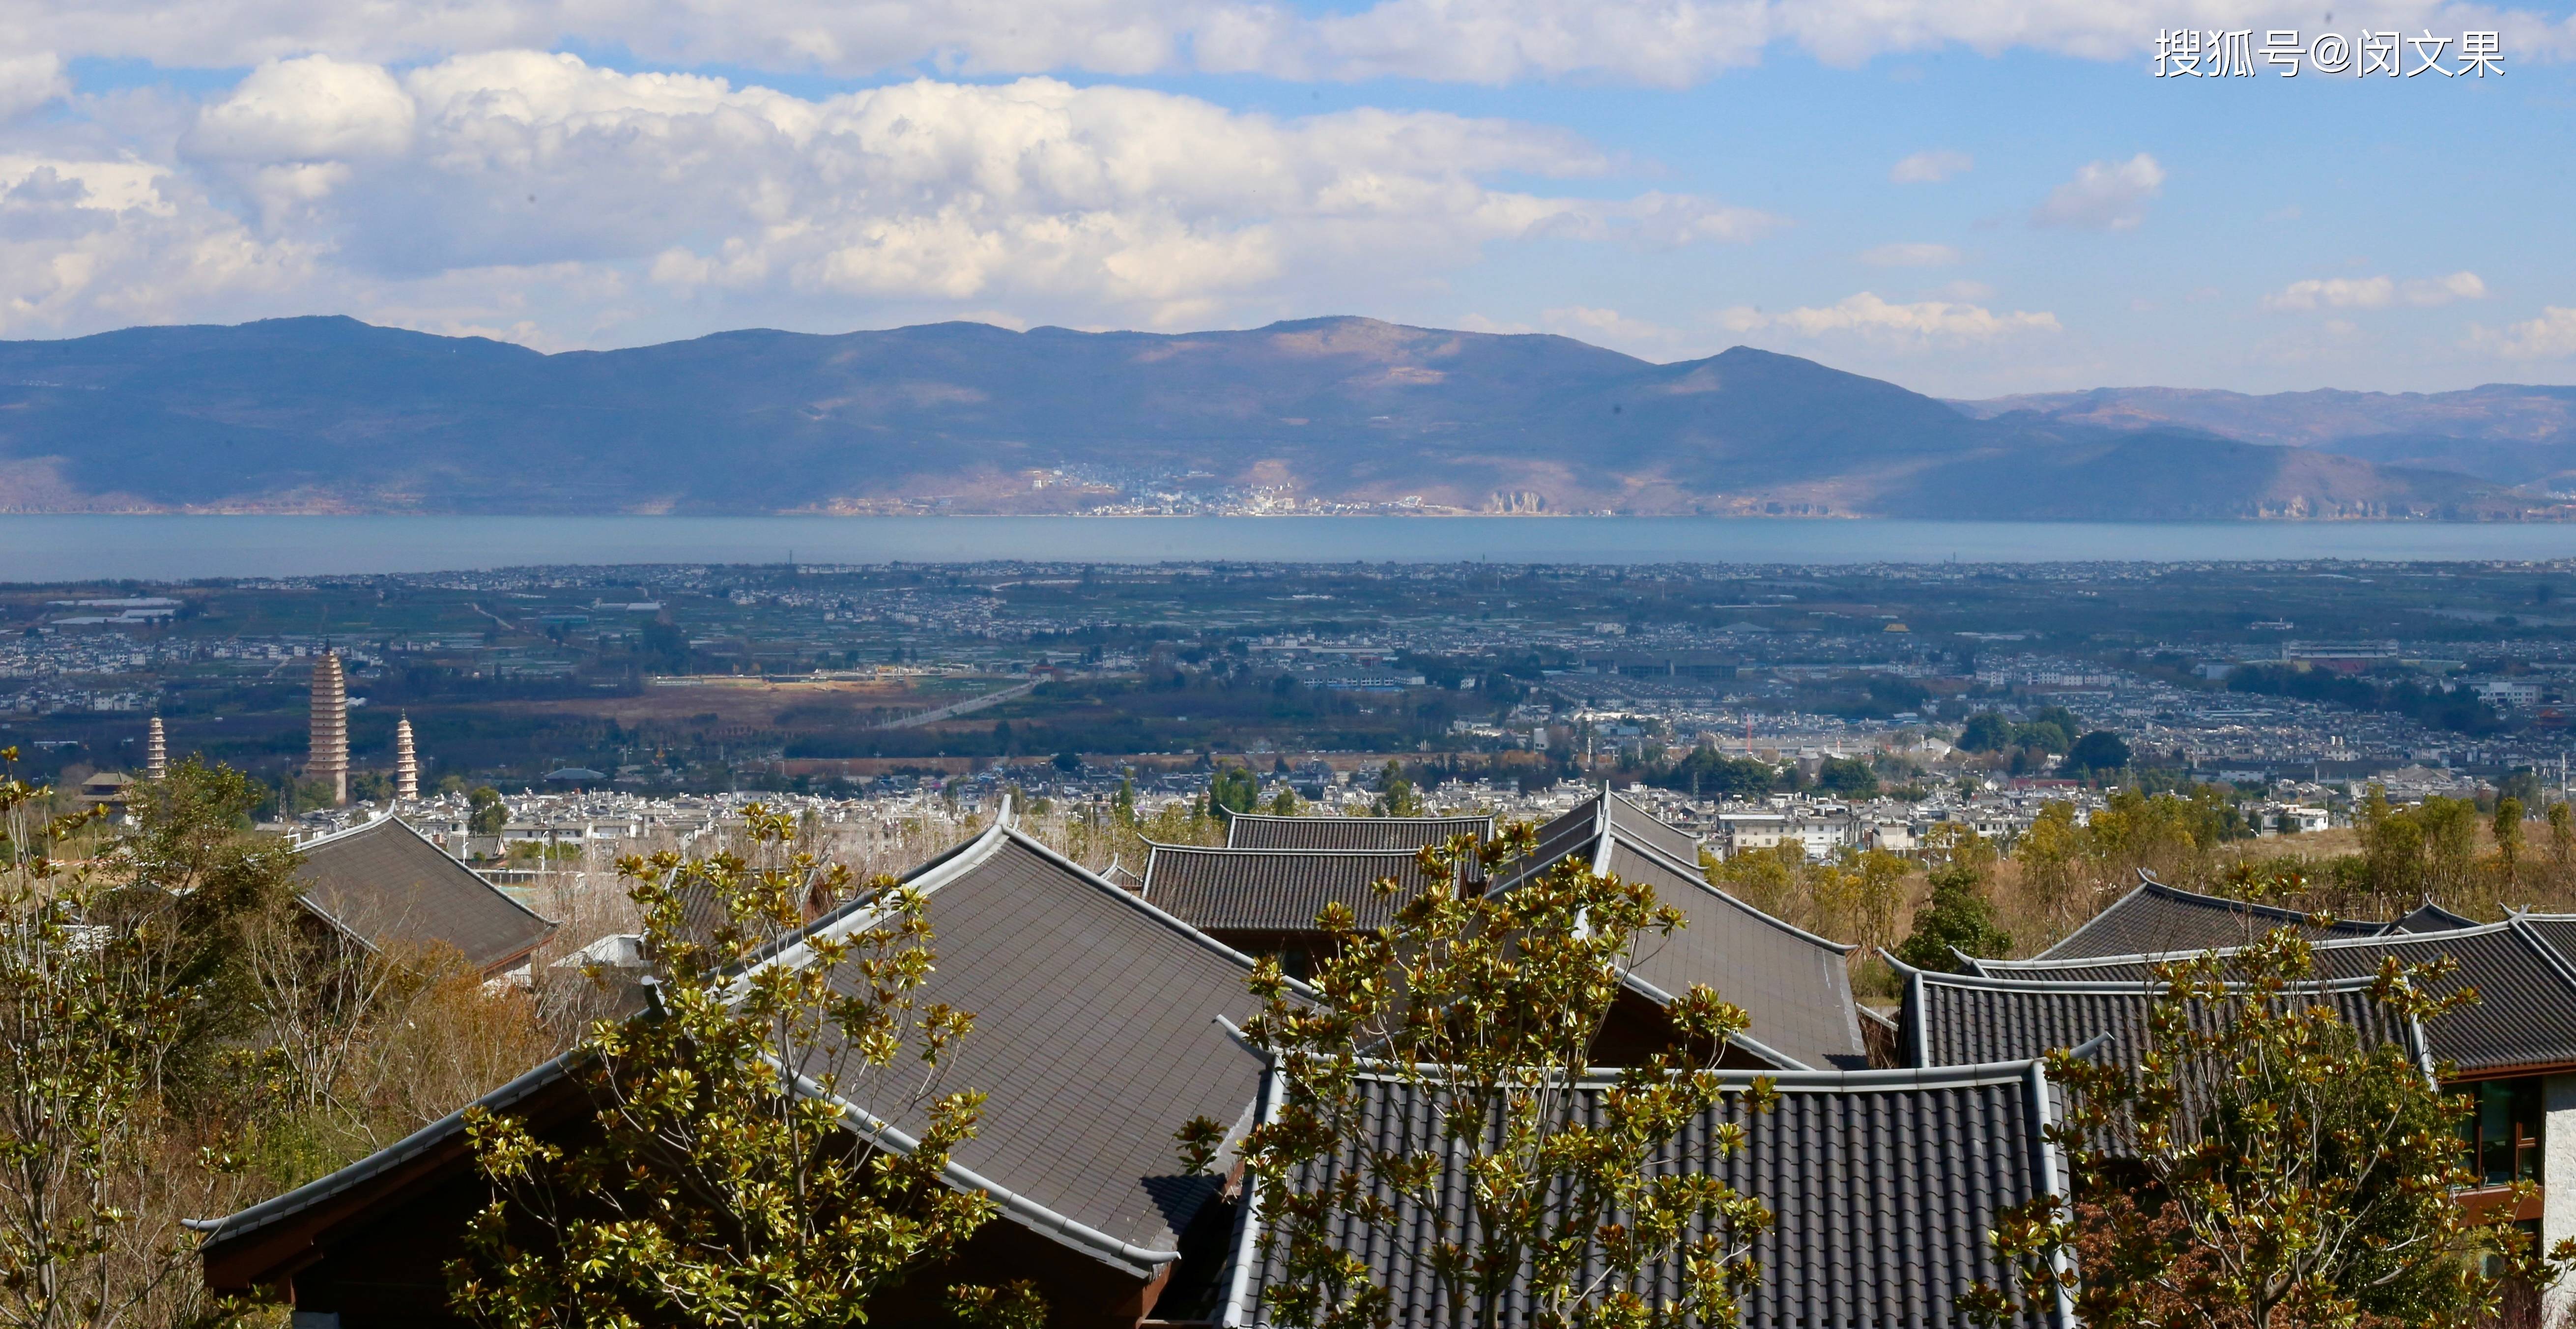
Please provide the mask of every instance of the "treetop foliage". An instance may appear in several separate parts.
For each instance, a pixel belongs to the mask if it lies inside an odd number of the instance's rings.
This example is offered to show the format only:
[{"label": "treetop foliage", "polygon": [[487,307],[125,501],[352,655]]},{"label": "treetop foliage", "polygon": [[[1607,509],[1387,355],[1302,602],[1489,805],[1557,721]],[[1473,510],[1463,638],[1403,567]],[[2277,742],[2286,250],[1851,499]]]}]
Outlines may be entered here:
[{"label": "treetop foliage", "polygon": [[[1252,982],[1266,1003],[1246,1035],[1274,1057],[1283,1097],[1274,1116],[1245,1139],[1242,1158],[1256,1182],[1265,1239],[1288,1273],[1264,1293],[1279,1322],[1344,1329],[1385,1324],[1394,1308],[1365,1257],[1333,1240],[1346,1221],[1366,1225],[1397,1248],[1397,1265],[1427,1271],[1459,1322],[1492,1327],[1515,1296],[1534,1325],[1733,1324],[1740,1288],[1754,1276],[1748,1241],[1772,1221],[1766,1208],[1699,1168],[1672,1165],[1676,1138],[1730,1093],[1712,1068],[1749,1017],[1700,986],[1667,1007],[1671,1043],[1599,1086],[1588,1072],[1591,1054],[1640,938],[1674,931],[1682,918],[1643,885],[1596,873],[1574,859],[1493,896],[1447,883],[1482,877],[1531,849],[1535,831],[1525,823],[1480,846],[1471,836],[1420,851],[1432,888],[1399,906],[1386,927],[1359,929],[1347,904],[1330,904],[1317,919],[1336,942],[1305,991],[1290,986],[1274,960],[1263,960]],[[1399,1084],[1429,1110],[1391,1131],[1370,1111],[1372,1082]],[[1766,1110],[1774,1096],[1766,1080],[1739,1091],[1754,1110]],[[1721,1152],[1742,1148],[1742,1126],[1729,1123],[1715,1141]],[[1181,1137],[1186,1154],[1213,1124],[1201,1122]],[[1471,1183],[1453,1200],[1442,1193],[1451,1175]],[[1577,1110],[1587,1094],[1598,1094],[1598,1114]]]}]

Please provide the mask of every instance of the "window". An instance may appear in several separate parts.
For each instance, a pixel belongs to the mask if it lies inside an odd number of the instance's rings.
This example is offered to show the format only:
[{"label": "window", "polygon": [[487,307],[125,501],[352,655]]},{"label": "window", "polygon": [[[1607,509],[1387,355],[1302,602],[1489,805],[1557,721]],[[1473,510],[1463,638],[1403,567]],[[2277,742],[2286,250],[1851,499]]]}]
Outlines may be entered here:
[{"label": "window", "polygon": [[2460,1127],[2470,1154],[2468,1165],[2484,1185],[2503,1185],[2519,1180],[2539,1181],[2543,1116],[2538,1078],[2481,1081],[2453,1091],[2472,1102],[2473,1111]]}]

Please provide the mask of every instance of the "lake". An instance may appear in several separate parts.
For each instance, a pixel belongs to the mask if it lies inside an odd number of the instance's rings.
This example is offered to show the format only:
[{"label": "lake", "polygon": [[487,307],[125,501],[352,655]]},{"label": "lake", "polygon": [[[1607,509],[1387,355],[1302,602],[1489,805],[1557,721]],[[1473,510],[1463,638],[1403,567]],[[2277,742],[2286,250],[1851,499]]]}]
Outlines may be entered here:
[{"label": "lake", "polygon": [[1304,561],[1845,564],[1856,563],[2312,560],[2552,560],[2576,557],[2576,525],[2414,523],[2042,523],[1692,518],[793,517],[195,516],[0,515],[0,581],[142,580],[446,571],[537,565],[663,563],[880,563],[888,561]]}]

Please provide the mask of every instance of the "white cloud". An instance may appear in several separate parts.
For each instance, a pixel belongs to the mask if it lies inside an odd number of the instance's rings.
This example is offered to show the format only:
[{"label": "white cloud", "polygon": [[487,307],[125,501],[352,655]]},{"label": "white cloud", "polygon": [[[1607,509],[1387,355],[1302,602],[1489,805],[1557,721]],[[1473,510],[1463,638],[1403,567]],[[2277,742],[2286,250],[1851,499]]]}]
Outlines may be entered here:
[{"label": "white cloud", "polygon": [[1889,179],[1897,183],[1937,183],[1973,168],[1974,160],[1969,154],[1952,150],[1927,150],[1912,154],[1898,161],[1891,169]]},{"label": "white cloud", "polygon": [[2133,228],[2143,220],[2146,204],[2159,193],[2167,175],[2153,156],[2142,152],[2125,162],[2094,161],[2082,167],[2071,181],[2056,188],[2033,212],[2031,221],[2038,226],[2117,230]]},{"label": "white cloud", "polygon": [[316,55],[264,64],[252,72],[224,99],[204,108],[188,140],[193,154],[214,158],[274,162],[384,157],[403,153],[410,145],[416,113],[412,100],[383,68]]},{"label": "white cloud", "polygon": [[309,244],[264,241],[163,168],[137,161],[0,156],[0,334],[15,335],[70,326],[95,327],[172,321],[218,300],[230,315],[268,295],[293,288],[310,278],[317,254]]},{"label": "white cloud", "polygon": [[[862,75],[918,67],[982,77],[1069,70],[1117,76],[1189,70],[1342,80],[1388,76],[1491,84],[1577,77],[1677,87],[1760,62],[1774,45],[1794,48],[1835,65],[1854,65],[1887,54],[1963,47],[1988,55],[2022,48],[2101,61],[2140,59],[2159,26],[2260,29],[2281,19],[2278,7],[2251,0],[2182,0],[2160,7],[2126,0],[1390,0],[1315,14],[1268,0],[913,0],[888,4],[779,0],[753,5],[687,0],[491,0],[438,4],[356,4],[301,0],[0,0],[0,25],[22,49],[145,60],[176,67],[252,66],[322,50],[348,60],[409,62],[491,50],[570,45],[624,49],[649,62]],[[2337,11],[2353,27],[2460,30],[2466,21],[2498,28],[2514,58],[2548,58],[2576,46],[2571,27],[2536,9],[2481,9],[2470,19],[2450,0],[2360,0]]]},{"label": "white cloud", "polygon": [[69,93],[71,84],[64,71],[61,59],[51,51],[0,58],[0,123],[6,123]]},{"label": "white cloud", "polygon": [[[999,307],[1059,321],[1171,324],[1206,321],[1235,302],[1293,290],[1302,302],[1422,285],[1495,243],[1542,237],[1663,247],[1751,240],[1785,223],[1772,215],[1682,193],[1598,198],[1490,182],[1598,177],[1611,165],[1599,150],[1565,131],[1501,120],[1363,109],[1286,120],[1158,91],[1033,78],[991,85],[923,79],[815,100],[703,76],[614,72],[563,54],[506,50],[453,58],[402,73],[318,56],[267,63],[196,117],[173,162],[135,166],[186,213],[184,224],[296,260],[258,270],[261,283],[300,281],[314,306],[406,311],[417,326],[526,329],[529,341],[580,344],[632,312],[732,303],[772,318],[781,306],[815,311],[896,305],[923,317]],[[67,286],[13,318],[94,327],[78,289]],[[87,261],[104,275],[136,260],[133,246],[95,247]],[[250,203],[259,225],[247,232],[217,205],[225,197]],[[225,281],[219,266],[186,289]]]},{"label": "white cloud", "polygon": [[2512,359],[2562,359],[2576,356],[2576,307],[2547,306],[2540,317],[2512,324],[2498,332],[2478,326],[2472,329],[2468,344],[2474,349],[2490,351]]},{"label": "white cloud", "polygon": [[1948,301],[1892,303],[1866,290],[1826,307],[1802,307],[1775,314],[1744,306],[1724,311],[1717,317],[1721,326],[1734,333],[1774,330],[1811,338],[1842,334],[1903,342],[1982,343],[2009,336],[2063,331],[2053,313],[2016,311],[1999,314],[1977,304]]},{"label": "white cloud", "polygon": [[1951,246],[1935,243],[1902,242],[1879,245],[1858,255],[1861,262],[1876,266],[1901,267],[1935,267],[1956,265],[1962,258],[1961,252]]},{"label": "white cloud", "polygon": [[2458,300],[2484,299],[2489,293],[2484,283],[2474,272],[2460,271],[2441,278],[2412,280],[2405,284],[2402,293],[2409,304],[2427,306],[2446,304]]},{"label": "white cloud", "polygon": [[2282,290],[2265,296],[2261,304],[2267,309],[2310,310],[2321,308],[2377,308],[2392,303],[2396,284],[2387,276],[2365,278],[2307,279],[2291,283]]},{"label": "white cloud", "polygon": [[2275,310],[2363,309],[2384,308],[2401,302],[2414,307],[2432,307],[2460,300],[2482,299],[2488,294],[2484,283],[2474,272],[2460,271],[2441,278],[2412,279],[2401,283],[2389,277],[2303,279],[2263,297],[2262,307]]}]

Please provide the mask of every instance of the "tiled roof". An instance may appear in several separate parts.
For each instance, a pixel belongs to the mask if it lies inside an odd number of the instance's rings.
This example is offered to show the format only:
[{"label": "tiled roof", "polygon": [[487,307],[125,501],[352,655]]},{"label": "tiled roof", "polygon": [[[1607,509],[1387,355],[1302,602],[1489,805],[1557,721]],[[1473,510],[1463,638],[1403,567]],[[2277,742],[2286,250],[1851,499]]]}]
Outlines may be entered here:
[{"label": "tiled roof", "polygon": [[1619,795],[1605,792],[1602,799],[1611,826],[1621,834],[1645,844],[1681,864],[1696,869],[1699,863],[1700,843],[1698,839],[1666,823]]},{"label": "tiled roof", "polygon": [[[2062,1160],[2044,1138],[2053,1092],[2035,1061],[1950,1070],[1779,1074],[1780,1104],[1770,1114],[1749,1114],[1735,1101],[1705,1114],[1676,1141],[1666,1167],[1711,1171],[1772,1209],[1777,1225],[1752,1243],[1762,1277],[1743,1297],[1743,1324],[1749,1329],[1944,1329],[1967,1324],[1954,1301],[1980,1281],[2005,1283],[2011,1272],[1995,1255],[1988,1237],[2001,1211],[2042,1194],[2064,1194]],[[1394,1294],[1394,1323],[1421,1327],[1456,1322],[1424,1265],[1392,1234],[1347,1221],[1336,1242],[1368,1263],[1372,1277]],[[1242,1276],[1219,1321],[1228,1327],[1270,1324],[1261,1293],[1282,1275],[1277,1250],[1262,1250],[1258,1222],[1242,1223],[1235,1254]],[[1373,1122],[1421,1121],[1429,1109],[1399,1080],[1368,1079]],[[1747,1129],[1747,1146],[1732,1158],[1720,1156],[1711,1139],[1730,1121]],[[2062,1305],[2024,1320],[2032,1328],[2072,1325],[2070,1313]],[[1677,1271],[1667,1266],[1658,1280],[1661,1293],[1673,1294]],[[1466,1184],[1452,1176],[1438,1192],[1455,1198]],[[1504,1321],[1525,1324],[1524,1307],[1510,1306]],[[1598,1092],[1584,1096],[1587,1115],[1598,1112]]]},{"label": "tiled roof", "polygon": [[[1311,931],[1324,904],[1337,901],[1350,906],[1361,928],[1381,926],[1390,921],[1394,907],[1420,893],[1426,884],[1415,851],[1230,849],[1156,844],[1152,849],[1144,875],[1143,898],[1196,927],[1219,931]],[[1393,876],[1400,886],[1394,897],[1379,896],[1372,883]]]},{"label": "tiled roof", "polygon": [[2443,908],[2428,898],[2415,909],[2402,916],[2389,926],[2392,931],[2407,933],[2424,933],[2457,930],[2476,926],[2478,921]]},{"label": "tiled roof", "polygon": [[1653,885],[1658,901],[1681,910],[1687,925],[1669,937],[1642,937],[1630,982],[1652,1000],[1666,1001],[1696,984],[1706,984],[1753,1017],[1745,1047],[1787,1069],[1860,1069],[1868,1057],[1853,1004],[1845,958],[1851,948],[1797,929],[1708,885],[1694,859],[1676,859],[1659,847],[1666,843],[1697,843],[1606,792],[1543,827],[1537,854],[1505,872],[1503,890],[1574,855],[1601,871]]},{"label": "tiled roof", "polygon": [[1867,1066],[1867,1054],[1849,984],[1845,948],[1806,933],[1726,895],[1649,851],[1614,835],[1610,841],[1607,869],[1622,880],[1650,882],[1660,903],[1672,905],[1683,914],[1687,925],[1670,935],[1641,937],[1633,973],[1667,999],[1703,983],[1746,1010],[1754,1022],[1743,1040],[1795,1068],[1859,1070]]},{"label": "tiled roof", "polygon": [[516,901],[394,817],[382,817],[358,827],[301,845],[297,874],[307,908],[369,946],[447,944],[483,972],[490,973],[523,959],[555,926]]},{"label": "tiled roof", "polygon": [[[1131,1248],[1123,1260],[1132,1267],[1156,1262],[1142,1257],[1171,1250],[1214,1184],[1180,1175],[1173,1133],[1196,1116],[1235,1123],[1257,1094],[1261,1063],[1217,1021],[1246,1021],[1260,1004],[1246,988],[1252,962],[1011,829],[997,826],[959,853],[907,879],[926,894],[936,969],[917,997],[973,1012],[975,1028],[958,1046],[945,1083],[989,1094],[976,1137],[953,1150],[952,1162],[977,1180]],[[816,932],[862,925],[872,912],[863,902],[817,923]],[[853,1106],[880,1116],[898,1110],[856,1091]],[[894,1124],[911,1131],[922,1124],[896,1116]]]},{"label": "tiled roof", "polygon": [[[1215,1191],[1212,1179],[1181,1177],[1172,1133],[1195,1116],[1242,1123],[1258,1093],[1262,1063],[1217,1020],[1244,1021],[1258,1005],[1245,986],[1252,962],[1007,827],[997,826],[905,878],[925,895],[936,965],[918,997],[973,1012],[975,1028],[957,1047],[944,1084],[988,1093],[977,1135],[952,1152],[951,1181],[995,1195],[1009,1220],[1140,1278],[1175,1257],[1179,1235]],[[311,1184],[220,1221],[213,1241],[237,1243],[270,1223],[367,1183],[453,1140],[463,1129],[460,1113]],[[845,1086],[851,1107],[917,1133],[892,1082]],[[488,1106],[507,1107],[564,1075],[552,1061],[482,1100]],[[863,899],[820,919],[800,937],[865,926],[879,906]],[[793,963],[806,952],[791,940],[763,963]]]},{"label": "tiled roof", "polygon": [[[2108,1040],[2098,1055],[2117,1064],[2134,1065],[2148,1042],[2154,995],[2143,982],[2002,978],[1920,971],[1887,957],[1907,983],[1899,1015],[1898,1052],[1910,1067],[1940,1067],[2039,1057],[2056,1050],[2077,1048],[2100,1037]],[[2306,993],[2316,1003],[2329,1006],[2370,1045],[2394,1042],[2416,1053],[2420,1036],[2410,1022],[2394,1017],[2369,997],[2370,978],[2355,978],[2315,986]]]},{"label": "tiled roof", "polygon": [[2147,880],[2036,958],[2067,959],[2194,951],[2245,944],[2282,925],[2294,926],[2313,939],[2377,936],[2387,931],[2388,923],[2339,920],[2324,928],[2314,927],[2303,912],[2182,891],[2152,880]]},{"label": "tiled roof", "polygon": [[[2549,920],[2524,916],[2503,922],[2441,932],[2320,941],[2313,946],[2315,976],[2322,981],[2375,975],[2386,956],[2417,964],[2448,955],[2459,963],[2455,974],[2433,986],[2438,994],[2466,985],[2476,988],[2479,1000],[2429,1022],[2424,1034],[2431,1053],[2468,1075],[2488,1075],[2533,1068],[2576,1066],[2576,968],[2543,934]],[[2069,960],[1975,961],[1978,971],[1992,976],[2144,984],[2156,960],[2182,958],[2191,952]]]},{"label": "tiled roof", "polygon": [[1229,818],[1227,848],[1275,849],[1411,851],[1465,834],[1482,840],[1493,834],[1493,817],[1416,818],[1235,814]]}]

